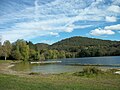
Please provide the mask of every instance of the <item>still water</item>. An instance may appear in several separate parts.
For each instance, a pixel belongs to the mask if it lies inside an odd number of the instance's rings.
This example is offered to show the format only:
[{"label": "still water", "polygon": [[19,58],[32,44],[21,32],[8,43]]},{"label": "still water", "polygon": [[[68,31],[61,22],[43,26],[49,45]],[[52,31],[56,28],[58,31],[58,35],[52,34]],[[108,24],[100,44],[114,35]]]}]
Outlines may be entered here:
[{"label": "still water", "polygon": [[[80,66],[77,64],[92,64],[97,65],[95,64],[106,65],[120,65],[120,56],[114,56],[110,57],[95,57],[79,58],[63,59],[59,59],[57,60],[62,62],[61,63],[51,64],[46,64],[42,65],[38,64],[30,64],[30,62],[24,62],[16,64],[14,67],[11,68],[16,71],[32,72],[48,73],[53,73],[51,74],[55,73],[59,73],[70,72],[75,72],[80,71],[86,66]],[[120,68],[120,66],[106,66],[102,67],[98,66],[100,68]]]}]

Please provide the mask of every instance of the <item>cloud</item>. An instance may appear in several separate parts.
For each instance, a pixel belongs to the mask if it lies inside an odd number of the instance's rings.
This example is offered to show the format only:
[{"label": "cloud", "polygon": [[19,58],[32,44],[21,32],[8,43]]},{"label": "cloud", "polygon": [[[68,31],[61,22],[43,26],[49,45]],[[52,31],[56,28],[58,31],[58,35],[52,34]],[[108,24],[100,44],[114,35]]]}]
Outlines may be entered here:
[{"label": "cloud", "polygon": [[99,29],[101,28],[93,30],[89,33],[92,35],[95,36],[108,35],[112,35],[116,33],[111,30],[109,30]]},{"label": "cloud", "polygon": [[[91,31],[90,34],[94,36],[108,35],[112,35],[115,34],[114,30],[119,30],[120,30],[120,24],[116,24],[118,25],[105,26],[104,29],[99,28]],[[118,31],[118,32],[119,32],[120,31]]]},{"label": "cloud", "polygon": [[65,32],[72,32],[73,31],[75,26],[72,24],[68,26],[67,27],[65,30]]},{"label": "cloud", "polygon": [[120,13],[120,7],[116,5],[110,5],[112,6],[108,7],[108,11],[115,12],[116,13]]},{"label": "cloud", "polygon": [[55,36],[59,37],[58,36],[60,35],[58,33],[50,32],[50,35]]},{"label": "cloud", "polygon": [[120,24],[115,25],[107,26],[106,25],[105,29],[116,30],[120,30]]},{"label": "cloud", "polygon": [[116,22],[117,21],[116,17],[112,16],[106,16],[106,21],[109,22]]}]

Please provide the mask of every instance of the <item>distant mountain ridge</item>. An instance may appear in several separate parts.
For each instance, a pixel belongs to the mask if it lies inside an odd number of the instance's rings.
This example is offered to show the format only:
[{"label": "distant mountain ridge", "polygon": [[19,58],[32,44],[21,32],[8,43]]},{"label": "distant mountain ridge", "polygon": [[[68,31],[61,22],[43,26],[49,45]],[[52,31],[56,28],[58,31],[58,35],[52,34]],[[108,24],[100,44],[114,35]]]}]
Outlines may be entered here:
[{"label": "distant mountain ridge", "polygon": [[61,49],[65,47],[65,48],[74,47],[87,46],[85,47],[90,46],[119,46],[120,45],[120,41],[115,41],[105,40],[92,38],[77,36],[69,38],[67,38],[62,40],[55,43],[50,46],[48,46],[52,49],[56,49],[61,48]]},{"label": "distant mountain ridge", "polygon": [[[120,44],[120,41],[117,41],[105,40],[93,38],[84,37],[78,36],[74,36],[76,37],[67,38],[57,42],[51,45],[54,46],[52,45],[56,45],[60,44],[58,45],[65,43],[67,46],[68,42],[70,45],[100,45],[98,44],[102,45],[107,45],[108,43],[112,43],[113,44],[117,42],[119,42]],[[73,43],[74,42],[76,43]],[[81,42],[82,42],[82,43],[81,44]],[[99,42],[100,43],[98,43],[98,42]]]}]

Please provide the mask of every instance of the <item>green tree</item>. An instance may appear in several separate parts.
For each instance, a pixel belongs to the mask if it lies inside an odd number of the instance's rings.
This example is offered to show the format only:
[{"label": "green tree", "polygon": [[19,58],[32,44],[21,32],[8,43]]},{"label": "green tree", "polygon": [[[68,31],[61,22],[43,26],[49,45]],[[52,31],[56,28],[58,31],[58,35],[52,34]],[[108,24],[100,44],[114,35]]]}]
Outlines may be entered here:
[{"label": "green tree", "polygon": [[[24,61],[29,59],[29,45],[27,45],[26,41],[22,40],[17,40],[15,43],[15,51],[17,55],[18,53],[17,57],[18,56],[23,60],[24,60]],[[21,56],[19,56],[19,55],[20,55]]]},{"label": "green tree", "polygon": [[40,53],[41,52],[37,51],[35,56],[35,60],[40,60]]},{"label": "green tree", "polygon": [[59,58],[66,58],[65,51],[59,51],[58,59]]},{"label": "green tree", "polygon": [[57,59],[59,54],[58,50],[53,50],[52,53],[52,59]]},{"label": "green tree", "polygon": [[19,47],[16,47],[15,51],[14,49],[12,53],[13,58],[17,60],[21,60],[22,58],[22,56],[19,50]]},{"label": "green tree", "polygon": [[35,60],[36,56],[36,51],[35,50],[30,48],[29,53],[29,59],[31,60]]},{"label": "green tree", "polygon": [[66,52],[66,58],[72,58],[73,56],[71,52]]},{"label": "green tree", "polygon": [[12,47],[11,43],[7,40],[3,43],[2,50],[2,54],[5,58],[6,61],[7,57],[9,57],[9,56],[11,53]]},{"label": "green tree", "polygon": [[45,58],[44,54],[41,54],[40,56],[40,60],[45,60]]}]

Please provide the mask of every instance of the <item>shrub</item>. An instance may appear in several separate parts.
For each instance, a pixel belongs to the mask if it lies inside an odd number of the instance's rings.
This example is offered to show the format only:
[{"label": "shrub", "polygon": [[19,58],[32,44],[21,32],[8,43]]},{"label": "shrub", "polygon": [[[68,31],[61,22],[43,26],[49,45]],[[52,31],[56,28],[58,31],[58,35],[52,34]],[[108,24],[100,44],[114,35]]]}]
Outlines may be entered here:
[{"label": "shrub", "polygon": [[83,71],[74,73],[74,75],[81,76],[85,76],[94,75],[101,74],[103,72],[101,70],[95,67],[87,67],[83,68]]},{"label": "shrub", "polygon": [[101,70],[95,67],[85,67],[87,68],[83,68],[83,73],[88,74],[97,74],[101,73]]},{"label": "shrub", "polygon": [[29,75],[38,75],[40,74],[36,72],[33,72],[29,73]]}]

